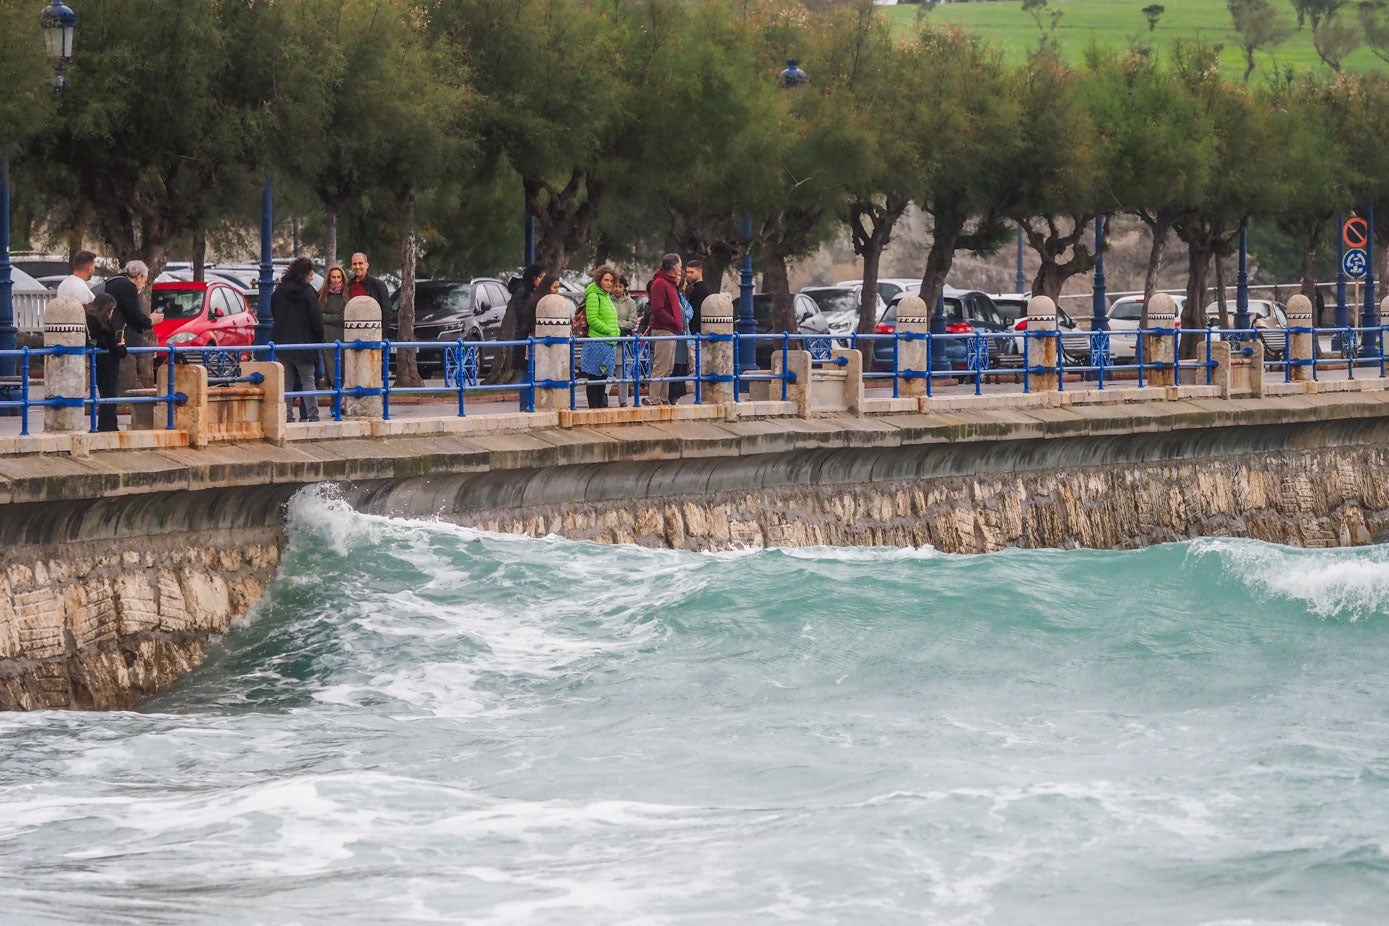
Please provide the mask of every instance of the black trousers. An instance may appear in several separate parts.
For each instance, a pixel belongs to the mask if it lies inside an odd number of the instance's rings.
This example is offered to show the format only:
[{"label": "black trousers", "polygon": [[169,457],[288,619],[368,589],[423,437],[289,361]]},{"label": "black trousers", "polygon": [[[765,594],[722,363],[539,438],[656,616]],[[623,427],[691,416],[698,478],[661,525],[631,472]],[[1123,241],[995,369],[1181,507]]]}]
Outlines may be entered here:
[{"label": "black trousers", "polygon": [[[95,362],[97,391],[100,398],[116,398],[118,394],[118,379],[121,362],[119,358],[108,355],[98,355]],[[102,432],[118,430],[116,405],[100,404],[98,408],[97,417],[98,426],[97,430]]]},{"label": "black trousers", "polygon": [[608,408],[608,392],[609,382],[607,378],[584,374],[590,380],[586,386],[588,408]]}]

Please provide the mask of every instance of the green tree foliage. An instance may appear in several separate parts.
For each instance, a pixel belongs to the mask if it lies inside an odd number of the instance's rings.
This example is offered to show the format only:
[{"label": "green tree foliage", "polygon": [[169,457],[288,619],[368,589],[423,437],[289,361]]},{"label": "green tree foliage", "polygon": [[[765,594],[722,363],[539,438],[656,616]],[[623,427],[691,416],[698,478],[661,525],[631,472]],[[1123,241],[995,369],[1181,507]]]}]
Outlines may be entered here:
[{"label": "green tree foliage", "polygon": [[1158,4],[1151,4],[1141,9],[1148,24],[1148,28],[1150,32],[1154,32],[1160,18],[1165,11],[1165,6]]},{"label": "green tree foliage", "polygon": [[1227,0],[1227,5],[1246,60],[1243,82],[1247,83],[1255,68],[1255,54],[1260,50],[1276,46],[1283,43],[1294,31],[1292,24],[1281,10],[1276,9],[1269,0]]},{"label": "green tree foliage", "polygon": [[913,200],[932,218],[933,234],[923,273],[921,297],[933,306],[944,286],[957,249],[985,253],[999,247],[1010,231],[1005,219],[1014,191],[1017,137],[1022,111],[1012,95],[1007,71],[997,53],[965,33],[927,28],[918,35],[914,47],[916,66],[907,78],[919,95],[939,101],[926,117],[906,127],[923,163]]},{"label": "green tree foliage", "polygon": [[51,113],[53,105],[53,65],[45,56],[44,40],[39,27],[38,7],[35,3],[18,0],[0,0],[0,87],[5,89],[0,95],[0,155],[12,153],[13,149],[40,130]]}]

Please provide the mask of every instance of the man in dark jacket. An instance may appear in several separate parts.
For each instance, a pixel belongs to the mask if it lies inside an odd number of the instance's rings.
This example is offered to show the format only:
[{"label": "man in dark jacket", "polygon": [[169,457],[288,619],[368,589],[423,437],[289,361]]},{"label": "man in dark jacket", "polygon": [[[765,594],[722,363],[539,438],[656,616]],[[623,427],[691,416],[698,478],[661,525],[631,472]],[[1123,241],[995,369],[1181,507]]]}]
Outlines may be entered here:
[{"label": "man in dark jacket", "polygon": [[[325,329],[317,293],[310,282],[314,271],[313,261],[306,257],[300,257],[291,262],[272,296],[272,340],[278,344],[320,344],[324,341]],[[285,373],[285,389],[287,393],[315,390],[316,350],[277,350],[275,359],[284,365]],[[317,396],[301,396],[296,399],[288,399],[287,420],[292,421],[296,400],[300,408],[300,421],[319,421]]]},{"label": "man in dark jacket", "polygon": [[369,265],[366,254],[359,252],[352,255],[350,265],[352,277],[348,285],[348,299],[363,295],[370,296],[376,300],[380,307],[382,315],[383,331],[387,332],[389,336],[393,336],[389,293],[385,283],[381,279],[368,275]]},{"label": "man in dark jacket", "polygon": [[[147,263],[134,259],[125,265],[122,273],[107,280],[104,290],[116,300],[111,326],[119,340],[127,346],[153,346],[156,342],[152,332],[155,325],[163,321],[163,313],[146,314],[140,303],[139,293],[147,284],[149,272]],[[123,356],[119,364],[118,379],[119,393],[137,387],[137,366],[139,362],[135,356]],[[153,376],[152,361],[147,355],[143,360],[146,365],[144,376]]]},{"label": "man in dark jacket", "polygon": [[[661,338],[684,334],[685,329],[683,311],[680,301],[678,287],[682,274],[681,258],[677,254],[669,253],[663,256],[659,270],[648,285],[649,307],[649,335]],[[673,374],[676,342],[672,340],[661,340],[652,343],[652,382],[650,386],[648,405],[669,405],[669,383],[661,380]]]},{"label": "man in dark jacket", "polygon": [[704,269],[700,260],[691,258],[685,265],[685,277],[688,287],[687,297],[693,309],[693,316],[689,327],[691,334],[698,334],[702,332],[702,308],[704,300],[718,291],[704,277]]}]

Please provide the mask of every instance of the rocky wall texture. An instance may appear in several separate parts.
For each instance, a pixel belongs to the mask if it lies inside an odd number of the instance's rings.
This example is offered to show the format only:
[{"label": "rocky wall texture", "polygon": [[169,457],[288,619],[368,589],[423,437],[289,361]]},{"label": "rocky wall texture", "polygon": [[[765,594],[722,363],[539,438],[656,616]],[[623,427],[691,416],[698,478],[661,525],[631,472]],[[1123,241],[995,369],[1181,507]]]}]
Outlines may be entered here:
[{"label": "rocky wall texture", "polygon": [[281,538],[279,528],[262,528],[48,545],[28,550],[23,562],[11,559],[0,572],[0,709],[89,708],[118,709],[133,706],[139,699],[166,686],[201,662],[206,640],[243,615],[260,598],[279,563]]},{"label": "rocky wall texture", "polygon": [[946,552],[985,552],[1010,547],[1129,548],[1202,536],[1236,536],[1307,547],[1366,544],[1389,528],[1389,481],[1379,475],[1389,470],[1389,448],[1381,447],[1253,454],[1236,457],[890,481],[845,485],[784,486],[698,495],[551,506],[530,510],[458,511],[442,515],[449,521],[486,530],[696,550],[738,547],[832,545],[931,546]]}]

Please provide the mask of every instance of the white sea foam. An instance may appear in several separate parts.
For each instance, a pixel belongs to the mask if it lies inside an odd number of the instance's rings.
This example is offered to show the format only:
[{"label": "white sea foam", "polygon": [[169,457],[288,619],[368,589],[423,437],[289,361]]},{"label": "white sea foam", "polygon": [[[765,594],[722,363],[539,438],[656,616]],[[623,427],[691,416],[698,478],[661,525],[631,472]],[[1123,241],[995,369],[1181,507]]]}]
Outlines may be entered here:
[{"label": "white sea foam", "polygon": [[1389,549],[1382,547],[1308,551],[1291,549],[1261,542],[1244,540],[1205,539],[1193,542],[1189,548],[1193,557],[1217,556],[1228,573],[1265,596],[1303,602],[1312,613],[1324,618],[1345,616],[1352,621],[1389,611]]}]

